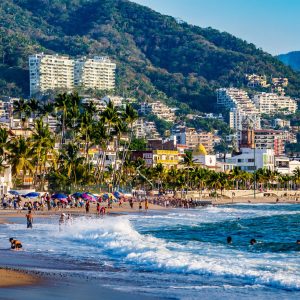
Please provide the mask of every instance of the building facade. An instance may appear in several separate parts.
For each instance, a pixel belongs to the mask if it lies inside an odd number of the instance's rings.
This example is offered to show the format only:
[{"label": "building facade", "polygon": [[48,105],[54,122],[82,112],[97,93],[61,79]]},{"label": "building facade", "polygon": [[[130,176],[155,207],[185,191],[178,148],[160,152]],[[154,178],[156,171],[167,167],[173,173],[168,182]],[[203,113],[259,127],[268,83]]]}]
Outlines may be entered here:
[{"label": "building facade", "polygon": [[90,59],[85,57],[75,61],[74,70],[74,84],[77,86],[81,86],[88,89],[110,90],[115,88],[115,74],[116,64],[111,61],[108,57],[102,57],[96,56]]},{"label": "building facade", "polygon": [[57,55],[45,55],[42,53],[29,56],[29,64],[30,86],[30,95],[33,95],[37,93],[41,93],[45,92],[49,90],[60,89],[65,89],[72,90],[74,87],[74,68],[75,62],[67,56]]},{"label": "building facade", "polygon": [[39,93],[43,93],[49,90],[61,89],[70,90],[77,86],[87,89],[101,89],[99,90],[108,89],[106,90],[114,89],[115,85],[115,74],[116,64],[106,57],[99,57],[97,56],[91,59],[85,57],[75,60],[67,56],[59,55],[48,55],[41,53],[29,56],[30,93],[31,96]]},{"label": "building facade", "polygon": [[293,99],[287,96],[283,96],[273,93],[259,93],[253,97],[253,101],[255,105],[260,112],[261,113],[269,114],[273,114],[281,112],[285,114],[293,114],[296,112],[297,108],[297,102]]}]

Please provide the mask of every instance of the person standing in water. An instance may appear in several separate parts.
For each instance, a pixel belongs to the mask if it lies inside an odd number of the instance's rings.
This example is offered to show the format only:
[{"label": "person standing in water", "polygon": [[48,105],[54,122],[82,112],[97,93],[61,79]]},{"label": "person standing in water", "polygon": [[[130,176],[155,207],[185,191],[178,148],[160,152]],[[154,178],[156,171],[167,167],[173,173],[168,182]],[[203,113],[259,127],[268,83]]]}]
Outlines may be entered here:
[{"label": "person standing in water", "polygon": [[100,212],[101,206],[100,208],[100,204],[98,201],[96,209],[97,213],[96,211],[97,216],[100,216]]},{"label": "person standing in water", "polygon": [[32,228],[33,220],[33,218],[31,210],[30,209],[27,215],[26,213],[27,224],[27,228]]},{"label": "person standing in water", "polygon": [[148,210],[149,206],[148,199],[145,199],[145,203],[144,204],[146,213]]}]

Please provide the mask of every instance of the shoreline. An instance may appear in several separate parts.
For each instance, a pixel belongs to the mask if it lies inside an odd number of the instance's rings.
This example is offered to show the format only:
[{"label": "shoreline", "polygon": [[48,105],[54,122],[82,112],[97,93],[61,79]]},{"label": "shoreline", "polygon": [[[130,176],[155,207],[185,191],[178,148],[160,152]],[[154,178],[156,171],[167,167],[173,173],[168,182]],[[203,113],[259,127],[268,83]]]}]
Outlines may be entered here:
[{"label": "shoreline", "polygon": [[[21,280],[10,281],[4,286],[0,286],[0,299],[6,299],[9,295],[13,299],[31,299],[32,295],[37,299],[44,299],[46,300],[55,298],[64,299],[75,296],[74,300],[79,299],[97,299],[95,295],[103,294],[103,299],[139,299],[142,297],[146,299],[158,299],[147,295],[141,295],[137,293],[132,295],[130,292],[117,290],[107,286],[105,281],[94,278],[89,278],[83,273],[87,271],[90,265],[82,267],[73,265],[71,261],[65,262],[55,261],[55,266],[47,259],[30,255],[22,251],[12,251],[1,248],[0,263],[0,279],[7,277],[9,281],[12,276]],[[92,206],[90,213],[86,214],[84,209],[39,211],[35,212],[34,217],[43,219],[52,218],[58,219],[60,214],[64,211],[69,211],[75,216],[84,216],[91,217],[95,216],[95,210]],[[249,205],[262,204],[276,204],[276,199],[269,198],[257,199],[249,198],[253,201],[249,204],[247,199],[234,199],[233,204],[231,199],[220,199],[213,201],[213,205],[245,204]],[[0,225],[2,220],[2,224],[13,222],[19,223],[20,219],[25,222],[25,210],[17,213],[13,210],[0,211]],[[139,209],[130,210],[125,204],[121,209],[113,208],[108,216],[115,216],[131,212],[138,215]],[[149,213],[157,211],[175,211],[175,208],[168,208],[157,206],[156,209],[150,209]],[[295,204],[299,202],[283,200],[278,204]],[[144,206],[141,212],[141,216],[145,215]],[[18,219],[18,221],[12,219],[14,218]],[[8,276],[5,274],[13,274]],[[23,277],[23,276],[25,276],[25,283]],[[81,298],[77,298],[80,294]],[[114,218],[111,218],[112,223]]]},{"label": "shoreline", "polygon": [[0,289],[5,288],[21,287],[30,286],[34,286],[41,285],[44,279],[35,275],[16,269],[11,269],[0,267]]}]

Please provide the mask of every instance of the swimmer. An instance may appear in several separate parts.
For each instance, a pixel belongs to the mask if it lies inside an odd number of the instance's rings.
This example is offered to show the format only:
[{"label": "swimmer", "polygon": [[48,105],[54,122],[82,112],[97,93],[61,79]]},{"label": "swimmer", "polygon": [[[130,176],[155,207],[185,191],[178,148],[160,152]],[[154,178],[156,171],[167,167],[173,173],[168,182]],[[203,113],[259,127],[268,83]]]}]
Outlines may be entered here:
[{"label": "swimmer", "polygon": [[300,245],[300,240],[298,240],[297,239],[296,244]]},{"label": "swimmer", "polygon": [[230,244],[232,243],[232,237],[230,236],[228,237],[227,238],[227,243]]},{"label": "swimmer", "polygon": [[21,242],[13,238],[10,238],[9,240],[11,244],[11,249],[14,250],[19,250],[23,247],[22,246]]},{"label": "swimmer", "polygon": [[257,243],[258,242],[254,239],[251,239],[250,242],[251,245],[253,245]]}]

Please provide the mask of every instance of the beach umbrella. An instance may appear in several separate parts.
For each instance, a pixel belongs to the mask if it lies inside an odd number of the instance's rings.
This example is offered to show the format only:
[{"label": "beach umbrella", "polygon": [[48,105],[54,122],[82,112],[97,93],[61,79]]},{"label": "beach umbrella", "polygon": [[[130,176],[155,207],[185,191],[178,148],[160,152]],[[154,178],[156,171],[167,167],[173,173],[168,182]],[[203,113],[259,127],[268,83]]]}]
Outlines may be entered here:
[{"label": "beach umbrella", "polygon": [[121,192],[115,191],[113,194],[113,196],[117,198],[118,199],[124,196]]},{"label": "beach umbrella", "polygon": [[15,196],[18,195],[20,194],[16,191],[12,190],[11,189],[8,193]]},{"label": "beach umbrella", "polygon": [[24,195],[24,197],[29,198],[35,198],[40,196],[40,193],[34,192],[29,192],[31,193],[26,193],[28,194]]},{"label": "beach umbrella", "polygon": [[76,198],[77,198],[81,197],[83,193],[79,192],[75,192],[75,193],[71,195]]},{"label": "beach umbrella", "polygon": [[83,193],[81,196],[83,199],[88,200],[92,202],[96,202],[97,200],[97,198],[93,195],[89,193]]},{"label": "beach umbrella", "polygon": [[62,193],[56,193],[51,196],[52,199],[56,199],[60,200],[63,199],[67,199],[67,195],[66,195]]},{"label": "beach umbrella", "polygon": [[112,197],[113,199],[117,198],[111,193],[105,193],[101,196],[105,199],[108,199]]}]

